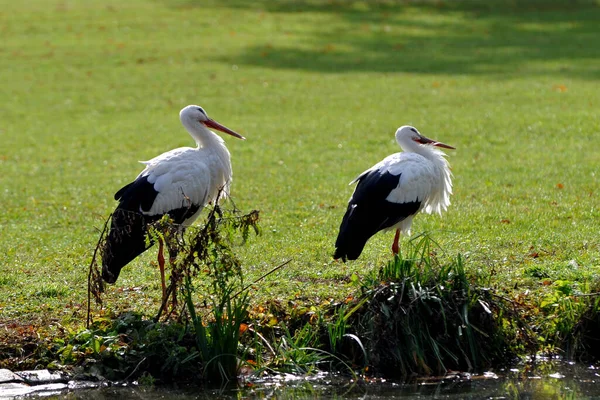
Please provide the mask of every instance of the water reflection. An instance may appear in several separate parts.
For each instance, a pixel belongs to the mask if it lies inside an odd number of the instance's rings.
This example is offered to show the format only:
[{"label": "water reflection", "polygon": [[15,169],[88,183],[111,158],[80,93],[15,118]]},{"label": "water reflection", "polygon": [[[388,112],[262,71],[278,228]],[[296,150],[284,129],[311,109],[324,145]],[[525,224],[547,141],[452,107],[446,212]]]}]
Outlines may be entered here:
[{"label": "water reflection", "polygon": [[388,399],[392,398],[413,399],[433,398],[440,399],[583,399],[600,398],[600,371],[595,368],[566,363],[546,363],[533,367],[529,366],[482,375],[452,374],[442,379],[423,380],[401,384],[383,381],[353,383],[349,378],[324,374],[320,376],[303,377],[284,375],[273,378],[248,382],[241,386],[209,389],[188,386],[184,387],[157,388],[137,387],[108,387],[75,391],[58,395],[46,395],[45,398],[94,400],[115,399],[171,399],[175,400],[202,399],[247,399],[251,398],[264,399]]}]

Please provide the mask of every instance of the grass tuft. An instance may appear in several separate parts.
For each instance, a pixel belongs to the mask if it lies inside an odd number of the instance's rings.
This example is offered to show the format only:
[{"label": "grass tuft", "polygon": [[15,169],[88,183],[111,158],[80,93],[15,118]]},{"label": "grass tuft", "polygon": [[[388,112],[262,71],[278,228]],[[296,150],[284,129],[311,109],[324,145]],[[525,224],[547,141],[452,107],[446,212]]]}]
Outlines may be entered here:
[{"label": "grass tuft", "polygon": [[488,291],[468,276],[461,255],[443,264],[438,258],[435,243],[426,235],[422,235],[409,242],[402,255],[397,256],[380,269],[379,273],[366,281],[362,286],[363,297],[358,301],[362,306],[353,313],[351,321],[356,334],[367,346],[369,364],[376,372],[403,378],[413,374],[442,374],[449,370],[481,371],[495,363],[513,361],[518,353],[513,349],[507,348],[506,335],[502,322],[508,322],[500,314],[510,312],[504,304],[493,299]]},{"label": "grass tuft", "polygon": [[58,285],[54,284],[55,285],[45,285],[34,293],[34,296],[41,298],[60,298],[64,297],[68,295],[68,289],[63,286]]}]

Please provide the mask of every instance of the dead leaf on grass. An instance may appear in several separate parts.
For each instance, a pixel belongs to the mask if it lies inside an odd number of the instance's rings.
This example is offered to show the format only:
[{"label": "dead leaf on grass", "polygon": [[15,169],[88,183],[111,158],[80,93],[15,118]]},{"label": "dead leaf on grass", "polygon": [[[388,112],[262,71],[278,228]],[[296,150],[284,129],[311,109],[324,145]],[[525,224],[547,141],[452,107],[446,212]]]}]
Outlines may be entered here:
[{"label": "dead leaf on grass", "polygon": [[553,90],[557,91],[558,92],[566,92],[568,90],[566,86],[563,84],[553,85]]}]

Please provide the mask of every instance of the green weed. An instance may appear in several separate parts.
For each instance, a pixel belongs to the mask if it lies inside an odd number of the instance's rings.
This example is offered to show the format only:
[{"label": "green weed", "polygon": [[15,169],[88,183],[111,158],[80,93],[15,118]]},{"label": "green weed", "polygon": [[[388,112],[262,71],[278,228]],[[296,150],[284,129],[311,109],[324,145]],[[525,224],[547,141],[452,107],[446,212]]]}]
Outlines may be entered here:
[{"label": "green weed", "polygon": [[175,379],[184,380],[197,376],[202,368],[196,361],[199,355],[192,345],[193,341],[183,325],[175,323],[159,323],[149,320],[138,314],[127,313],[115,317],[96,319],[90,328],[75,333],[60,346],[60,342],[55,343],[58,358],[63,366],[69,365],[81,374],[93,376],[97,378],[113,380],[134,380],[142,376],[147,382],[150,375],[158,382],[170,382]]},{"label": "green weed", "polygon": [[46,285],[39,289],[34,293],[34,296],[42,298],[60,298],[66,296],[68,292],[67,289],[61,286],[55,284],[53,285]]},{"label": "green weed", "polygon": [[[177,251],[181,256],[172,268],[172,275],[182,276],[184,281],[183,295],[194,331],[197,347],[204,365],[204,374],[207,379],[223,381],[237,377],[241,325],[247,318],[250,303],[248,290],[244,285],[240,262],[234,254],[231,246],[234,235],[238,232],[244,242],[248,239],[248,230],[253,229],[258,235],[258,212],[254,211],[246,215],[238,216],[228,212],[225,216],[220,208],[215,207],[210,212],[202,229],[192,235],[189,246],[180,247]],[[199,315],[194,300],[200,297],[209,302],[208,314]],[[166,245],[172,248],[180,241]],[[196,285],[192,282],[203,282]]]}]

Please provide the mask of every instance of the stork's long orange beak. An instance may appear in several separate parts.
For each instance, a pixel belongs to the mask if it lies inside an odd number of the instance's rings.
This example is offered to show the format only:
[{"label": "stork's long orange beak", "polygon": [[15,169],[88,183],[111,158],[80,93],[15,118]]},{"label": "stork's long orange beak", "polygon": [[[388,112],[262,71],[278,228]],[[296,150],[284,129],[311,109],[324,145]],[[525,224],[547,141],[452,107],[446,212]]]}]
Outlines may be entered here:
[{"label": "stork's long orange beak", "polygon": [[448,149],[454,149],[456,148],[446,144],[443,144],[445,143],[435,141],[421,135],[419,139],[415,139],[418,143],[425,144],[429,144],[433,146],[440,147]]},{"label": "stork's long orange beak", "polygon": [[244,137],[236,132],[226,127],[211,119],[209,119],[205,121],[199,121],[202,123],[207,127],[215,129],[233,136],[240,139],[245,140],[245,137]]},{"label": "stork's long orange beak", "polygon": [[431,144],[434,146],[439,147],[440,147],[448,149],[454,149],[456,148],[449,145],[439,142],[435,142]]}]

